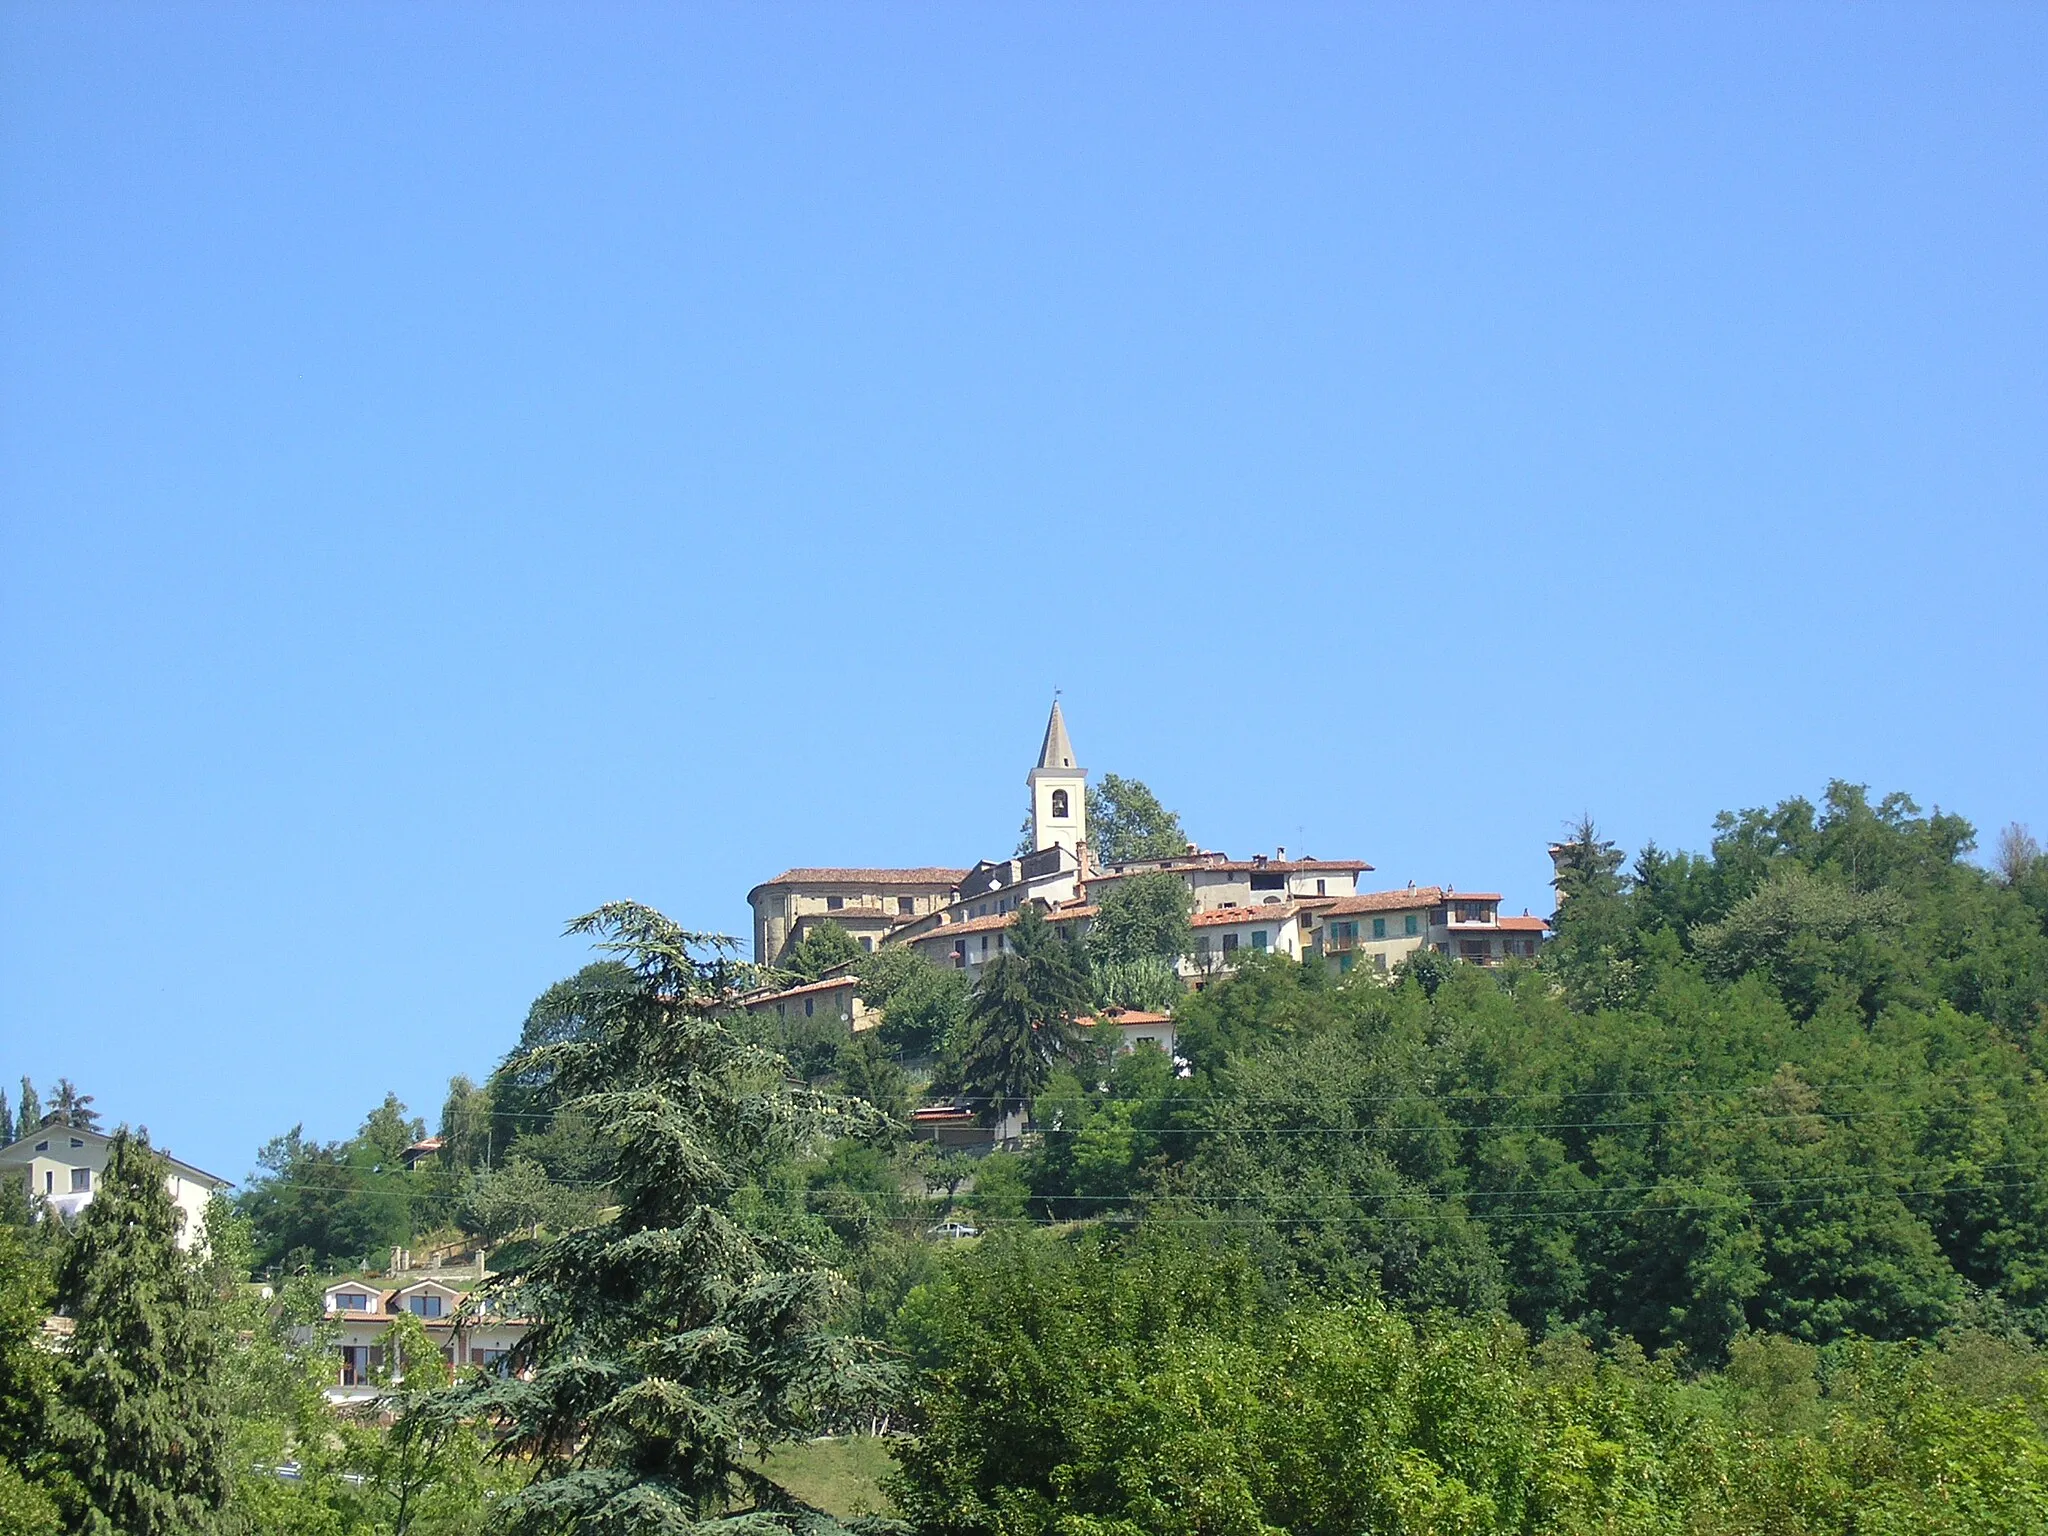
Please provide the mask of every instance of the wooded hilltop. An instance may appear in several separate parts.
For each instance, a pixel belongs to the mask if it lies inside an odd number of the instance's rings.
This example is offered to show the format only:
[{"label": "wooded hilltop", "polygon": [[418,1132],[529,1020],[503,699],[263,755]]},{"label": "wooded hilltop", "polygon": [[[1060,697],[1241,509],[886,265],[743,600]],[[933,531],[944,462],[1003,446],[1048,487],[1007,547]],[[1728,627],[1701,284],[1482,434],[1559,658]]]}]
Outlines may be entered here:
[{"label": "wooded hilltop", "polygon": [[[764,978],[725,942],[624,902],[577,920],[599,958],[539,997],[495,1072],[453,1083],[435,1131],[391,1097],[339,1144],[288,1131],[261,1149],[261,1176],[210,1214],[204,1250],[180,1256],[154,1153],[124,1132],[98,1196],[70,1223],[41,1219],[12,1184],[0,1231],[0,1532],[891,1532],[1020,1536],[1319,1536],[1358,1532],[2023,1532],[2048,1525],[2048,856],[2016,826],[1980,865],[1968,822],[1837,781],[1820,798],[1721,815],[1704,853],[1623,852],[1584,820],[1559,847],[1555,936],[1534,960],[1482,968],[1421,949],[1391,978],[1254,953],[1201,992],[1182,992],[1171,962],[1187,945],[1187,908],[1160,883],[1131,879],[1085,942],[1024,911],[975,985],[897,950],[862,954],[823,928],[795,963],[808,976],[850,968],[879,1029],[737,1009]],[[449,1369],[423,1344],[395,1345],[368,1405],[335,1411],[321,1288],[435,1245],[486,1247],[494,1277],[477,1295],[529,1327],[501,1369]],[[909,1133],[913,1108],[940,1095],[989,1117],[1029,1110],[1017,1150],[943,1152]],[[887,1475],[850,1492],[806,1479],[821,1436],[889,1452]],[[1110,1006],[1171,1008],[1175,1050],[1121,1050],[1086,1018]]]}]

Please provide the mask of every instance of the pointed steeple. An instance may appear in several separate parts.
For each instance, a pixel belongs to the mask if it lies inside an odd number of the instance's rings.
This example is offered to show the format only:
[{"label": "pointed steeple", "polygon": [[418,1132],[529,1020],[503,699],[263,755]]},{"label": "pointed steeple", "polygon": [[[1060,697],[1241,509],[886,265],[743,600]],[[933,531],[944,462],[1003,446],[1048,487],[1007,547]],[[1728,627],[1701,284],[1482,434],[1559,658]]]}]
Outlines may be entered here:
[{"label": "pointed steeple", "polygon": [[1076,765],[1074,751],[1056,694],[1049,717],[1038,763],[1026,778],[1032,794],[1032,840],[1034,849],[1041,851],[1057,843],[1077,853],[1086,836],[1086,772]]},{"label": "pointed steeple", "polygon": [[1074,754],[1058,700],[1055,697],[1047,725],[1040,757],[1037,765],[1038,769],[1069,771],[1075,769]]}]

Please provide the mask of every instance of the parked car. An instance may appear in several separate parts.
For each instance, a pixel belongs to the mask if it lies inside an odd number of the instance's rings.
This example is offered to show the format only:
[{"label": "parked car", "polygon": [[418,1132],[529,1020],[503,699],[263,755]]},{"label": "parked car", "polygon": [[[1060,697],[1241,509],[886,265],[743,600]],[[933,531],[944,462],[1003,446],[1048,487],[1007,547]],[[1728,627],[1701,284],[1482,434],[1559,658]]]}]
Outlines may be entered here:
[{"label": "parked car", "polygon": [[979,1237],[979,1229],[971,1224],[958,1221],[948,1221],[928,1229],[928,1235],[948,1240]]}]

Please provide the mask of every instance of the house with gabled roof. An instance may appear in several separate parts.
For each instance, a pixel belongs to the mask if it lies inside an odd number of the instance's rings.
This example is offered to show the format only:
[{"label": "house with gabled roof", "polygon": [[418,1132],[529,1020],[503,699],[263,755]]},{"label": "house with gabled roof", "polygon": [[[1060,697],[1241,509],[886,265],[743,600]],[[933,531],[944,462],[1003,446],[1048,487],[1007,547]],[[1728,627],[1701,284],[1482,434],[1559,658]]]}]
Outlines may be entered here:
[{"label": "house with gabled roof", "polygon": [[[0,1151],[0,1177],[18,1177],[33,1204],[68,1219],[90,1205],[102,1177],[113,1137],[96,1130],[62,1124],[47,1124],[29,1132]],[[214,1194],[231,1187],[231,1181],[206,1172],[155,1147],[168,1164],[166,1187],[180,1215],[178,1245],[188,1251],[203,1242],[206,1207]]]},{"label": "house with gabled roof", "polygon": [[366,1402],[379,1395],[378,1381],[386,1366],[386,1338],[396,1318],[409,1313],[418,1319],[452,1371],[473,1367],[489,1371],[502,1371],[528,1326],[526,1320],[498,1314],[491,1299],[445,1279],[429,1276],[390,1288],[362,1279],[341,1280],[324,1289],[321,1328],[332,1336],[337,1356],[324,1394],[329,1402],[340,1405]]}]

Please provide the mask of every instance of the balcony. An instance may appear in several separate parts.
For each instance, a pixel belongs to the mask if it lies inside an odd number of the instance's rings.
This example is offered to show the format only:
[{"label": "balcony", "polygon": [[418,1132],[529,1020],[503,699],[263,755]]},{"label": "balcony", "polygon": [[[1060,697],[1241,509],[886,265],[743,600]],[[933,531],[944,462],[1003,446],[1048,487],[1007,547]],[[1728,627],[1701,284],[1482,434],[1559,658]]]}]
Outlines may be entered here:
[{"label": "balcony", "polygon": [[1354,935],[1337,935],[1326,930],[1321,937],[1321,947],[1325,954],[1337,954],[1351,952],[1359,949],[1364,941]]}]

